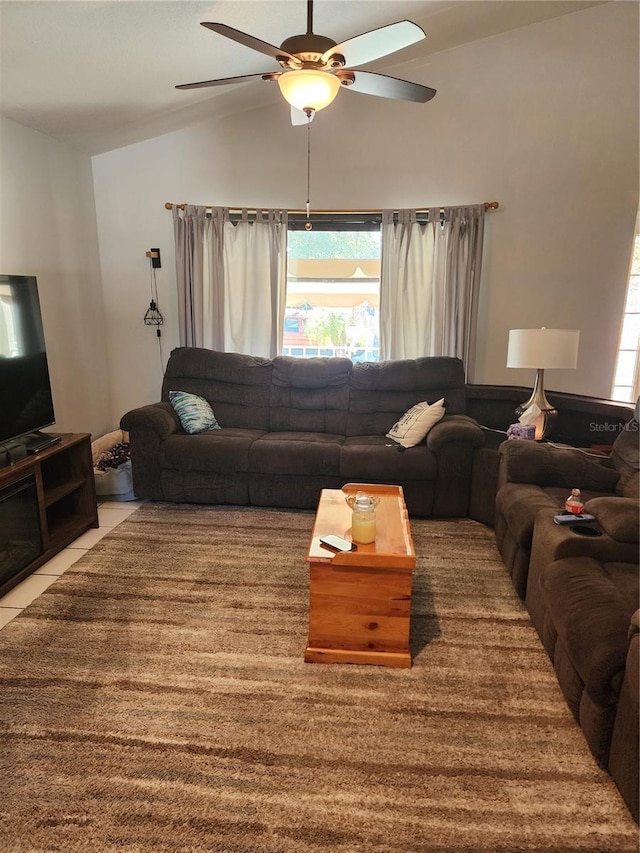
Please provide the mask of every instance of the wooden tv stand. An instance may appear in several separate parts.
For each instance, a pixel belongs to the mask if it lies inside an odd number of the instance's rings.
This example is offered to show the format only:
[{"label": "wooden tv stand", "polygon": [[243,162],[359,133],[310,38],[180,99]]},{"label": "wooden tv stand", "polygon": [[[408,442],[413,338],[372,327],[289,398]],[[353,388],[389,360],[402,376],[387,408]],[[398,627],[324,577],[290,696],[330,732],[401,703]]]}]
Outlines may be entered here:
[{"label": "wooden tv stand", "polygon": [[30,478],[35,479],[35,492],[43,552],[9,578],[0,579],[0,595],[4,594],[62,550],[89,528],[99,526],[91,449],[91,434],[75,434],[69,433],[60,435],[60,442],[0,469],[0,493],[8,487],[17,486]]}]

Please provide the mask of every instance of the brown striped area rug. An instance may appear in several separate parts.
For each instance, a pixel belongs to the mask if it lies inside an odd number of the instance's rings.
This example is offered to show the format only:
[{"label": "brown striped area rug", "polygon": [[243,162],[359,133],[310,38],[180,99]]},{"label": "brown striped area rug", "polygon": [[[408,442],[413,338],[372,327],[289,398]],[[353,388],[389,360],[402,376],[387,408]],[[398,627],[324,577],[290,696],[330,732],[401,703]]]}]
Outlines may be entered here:
[{"label": "brown striped area rug", "polygon": [[506,853],[629,853],[637,850],[637,830],[609,776],[597,767],[559,691],[552,668],[500,561],[492,531],[470,520],[413,520],[412,527],[417,555],[412,622],[413,668],[401,670],[370,666],[304,664],[308,609],[306,551],[314,514],[271,510],[147,504],[116,528],[0,633],[0,849],[1,853],[148,851],[155,853]]}]

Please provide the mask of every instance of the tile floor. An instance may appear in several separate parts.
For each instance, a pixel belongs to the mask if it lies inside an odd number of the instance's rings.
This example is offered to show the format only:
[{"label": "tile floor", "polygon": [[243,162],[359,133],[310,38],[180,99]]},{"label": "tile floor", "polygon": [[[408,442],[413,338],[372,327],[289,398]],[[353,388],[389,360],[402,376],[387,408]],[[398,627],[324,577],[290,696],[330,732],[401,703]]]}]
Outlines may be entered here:
[{"label": "tile floor", "polygon": [[143,502],[137,501],[129,502],[107,502],[99,503],[98,510],[99,527],[89,529],[66,548],[16,586],[0,599],[0,630],[6,625],[36,598],[107,533],[130,515]]}]

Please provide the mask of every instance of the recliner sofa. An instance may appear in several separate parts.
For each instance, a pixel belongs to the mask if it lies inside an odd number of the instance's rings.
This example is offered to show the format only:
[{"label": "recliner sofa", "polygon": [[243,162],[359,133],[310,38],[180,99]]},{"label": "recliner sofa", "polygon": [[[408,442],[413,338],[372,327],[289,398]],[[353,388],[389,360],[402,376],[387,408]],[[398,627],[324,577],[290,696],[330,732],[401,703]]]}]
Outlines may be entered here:
[{"label": "recliner sofa", "polygon": [[[631,512],[637,514],[638,490],[638,421],[632,418],[620,432],[612,447],[610,456],[598,455],[575,448],[558,447],[553,444],[521,440],[506,441],[499,447],[500,461],[498,475],[498,488],[495,504],[495,527],[497,544],[520,598],[525,599],[535,520],[541,510],[560,512],[564,507],[564,502],[572,488],[580,488],[586,511],[590,500],[601,497],[622,497],[630,501]],[[637,554],[637,538],[635,542],[627,543],[625,554],[617,559],[633,559]]]},{"label": "recliner sofa", "polygon": [[[640,507],[638,496],[640,427],[633,417],[615,440],[609,457],[592,455],[573,449],[516,440],[501,445],[501,486],[496,497],[496,540],[518,593],[523,597],[532,621],[553,664],[561,690],[598,764],[609,770],[634,818],[638,821],[638,642]],[[553,521],[573,486],[583,489],[584,511],[594,516],[599,536],[583,537],[566,525],[558,525]]]},{"label": "recliner sofa", "polygon": [[[125,413],[119,425],[130,434],[134,491],[138,497],[176,502],[219,503],[315,509],[322,488],[339,488],[347,482],[388,483],[402,485],[409,513],[416,516],[467,516],[473,453],[484,441],[478,424],[465,414],[465,384],[463,362],[453,357],[428,357],[390,362],[354,364],[346,358],[297,359],[281,355],[272,359],[184,347],[172,351],[164,376],[161,401]],[[445,399],[446,414],[417,446],[404,449],[385,435],[414,404]],[[169,400],[169,391],[186,391],[207,399],[221,427],[199,434],[186,434]]]}]

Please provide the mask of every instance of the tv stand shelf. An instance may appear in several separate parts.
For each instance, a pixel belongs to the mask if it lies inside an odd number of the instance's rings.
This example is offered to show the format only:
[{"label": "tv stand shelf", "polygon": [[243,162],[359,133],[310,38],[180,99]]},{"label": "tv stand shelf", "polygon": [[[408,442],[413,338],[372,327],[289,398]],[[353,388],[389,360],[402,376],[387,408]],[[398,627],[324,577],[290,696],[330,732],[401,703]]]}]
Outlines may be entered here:
[{"label": "tv stand shelf", "polygon": [[41,553],[11,577],[0,581],[0,595],[5,594],[27,576],[62,550],[90,527],[98,527],[98,517],[91,449],[90,434],[61,434],[59,443],[32,454],[10,466],[0,469],[0,490],[31,478],[35,478],[37,508],[42,544]]},{"label": "tv stand shelf", "polygon": [[61,484],[54,488],[45,490],[45,506],[49,507],[55,504],[67,495],[71,494],[84,486],[84,478],[77,478]]}]

